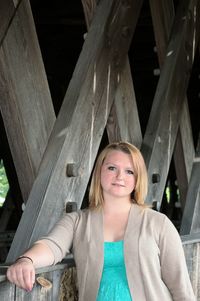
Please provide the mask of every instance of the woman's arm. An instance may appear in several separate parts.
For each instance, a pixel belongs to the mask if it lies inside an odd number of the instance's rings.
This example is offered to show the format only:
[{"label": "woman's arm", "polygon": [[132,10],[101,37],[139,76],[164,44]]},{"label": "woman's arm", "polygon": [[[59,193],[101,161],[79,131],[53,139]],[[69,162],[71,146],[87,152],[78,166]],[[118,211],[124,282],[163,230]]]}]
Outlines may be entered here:
[{"label": "woman's arm", "polygon": [[7,269],[7,277],[9,281],[15,284],[19,287],[24,289],[28,291],[32,290],[33,285],[35,281],[35,268],[43,267],[54,264],[62,260],[65,255],[70,252],[74,235],[74,226],[77,220],[79,215],[76,211],[72,213],[64,215],[47,236],[36,242],[30,249],[25,252],[22,256],[26,256],[32,259],[24,258],[19,259]]},{"label": "woman's arm", "polygon": [[51,265],[54,261],[54,255],[50,248],[44,243],[42,242],[36,242],[30,249],[25,252],[22,256],[26,256],[30,258],[26,258],[24,257],[19,259],[8,268],[7,273],[7,277],[9,281],[13,283],[19,287],[24,289],[28,291],[31,291],[35,282],[35,268],[43,267],[46,266]]},{"label": "woman's arm", "polygon": [[181,301],[185,300],[190,301],[194,301],[196,300],[194,295],[189,276],[183,249],[180,237],[176,229],[172,223],[167,217],[165,220],[161,234],[160,239],[160,253],[161,269],[162,277],[164,281],[171,293],[174,301]]}]

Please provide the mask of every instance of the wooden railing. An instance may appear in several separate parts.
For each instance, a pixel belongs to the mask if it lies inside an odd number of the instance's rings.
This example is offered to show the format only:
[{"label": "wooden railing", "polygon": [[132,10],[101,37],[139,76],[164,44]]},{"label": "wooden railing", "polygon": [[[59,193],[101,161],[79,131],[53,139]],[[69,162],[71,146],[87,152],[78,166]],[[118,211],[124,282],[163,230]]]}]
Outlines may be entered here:
[{"label": "wooden railing", "polygon": [[196,233],[190,234],[189,235],[181,236],[183,246],[185,254],[188,269],[192,285],[196,296],[198,301],[200,300],[200,232]]},{"label": "wooden railing", "polygon": [[60,285],[63,273],[67,268],[71,268],[74,264],[72,257],[67,258],[61,263],[54,266],[50,266],[42,268],[36,270],[36,277],[42,277],[49,281],[53,284],[51,288],[46,288],[42,286],[36,280],[36,282],[31,292],[27,292],[24,290],[19,288],[7,281],[6,276],[6,271],[9,266],[0,265],[0,300],[3,301],[32,301],[56,301],[60,300]]},{"label": "wooden railing", "polygon": [[[0,266],[0,301],[33,301],[37,300],[42,301],[56,301],[60,300],[60,294],[61,290],[60,288],[62,276],[64,271],[69,268],[75,266],[74,262],[72,257],[67,257],[63,262],[54,266],[47,267],[36,270],[36,277],[40,276],[48,280],[52,283],[52,287],[48,289],[43,288],[40,284],[36,282],[32,291],[33,292],[27,292],[19,288],[7,281],[5,276],[6,272],[8,266]],[[189,273],[194,292],[197,298],[197,301],[200,301],[200,241],[200,233],[196,233],[194,234],[186,235],[181,237],[184,250]],[[67,299],[69,301],[73,301],[77,300],[72,297]]]}]

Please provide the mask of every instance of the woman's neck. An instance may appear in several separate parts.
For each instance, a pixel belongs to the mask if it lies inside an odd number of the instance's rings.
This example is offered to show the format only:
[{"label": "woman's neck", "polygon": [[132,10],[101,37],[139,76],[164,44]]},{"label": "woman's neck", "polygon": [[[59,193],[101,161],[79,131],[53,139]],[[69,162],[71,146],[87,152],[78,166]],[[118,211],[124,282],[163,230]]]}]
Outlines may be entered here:
[{"label": "woman's neck", "polygon": [[113,214],[117,213],[128,212],[130,209],[132,204],[130,200],[124,201],[124,202],[120,200],[115,200],[113,201],[104,201],[103,208],[104,213],[110,214],[114,213]]}]

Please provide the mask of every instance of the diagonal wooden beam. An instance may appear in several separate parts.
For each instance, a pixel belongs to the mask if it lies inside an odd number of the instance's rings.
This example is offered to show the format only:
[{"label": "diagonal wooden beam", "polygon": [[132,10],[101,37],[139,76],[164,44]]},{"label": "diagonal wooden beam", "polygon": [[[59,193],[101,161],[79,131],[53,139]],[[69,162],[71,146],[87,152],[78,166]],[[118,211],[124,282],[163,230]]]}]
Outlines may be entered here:
[{"label": "diagonal wooden beam", "polygon": [[147,127],[142,146],[142,151],[147,165],[149,178],[149,191],[147,199],[147,203],[158,202],[158,209],[159,209],[167,176],[172,154],[180,120],[180,116],[185,96],[197,42],[197,37],[196,33],[198,28],[199,14],[199,3],[195,0],[185,0],[180,2],[174,22],[166,54],[165,62],[162,69],[151,111]]},{"label": "diagonal wooden beam", "polygon": [[53,130],[40,167],[38,175],[34,184],[25,210],[20,222],[8,256],[7,261],[12,261],[39,237],[47,232],[59,218],[65,209],[66,202],[70,201],[75,201],[80,207],[103,133],[114,97],[119,80],[120,74],[123,67],[132,37],[132,28],[134,5],[136,1],[102,0],[99,4],[76,66]]},{"label": "diagonal wooden beam", "polygon": [[[40,51],[29,1],[25,0],[19,2],[14,14],[9,23],[9,27],[6,30],[3,41],[0,47],[0,107],[13,159],[24,201],[26,202],[36,176],[38,168],[49,138],[55,119],[55,115]],[[2,15],[11,16],[10,5],[5,5],[3,11],[0,11],[0,18]]]},{"label": "diagonal wooden beam", "polygon": [[10,24],[14,16],[17,9],[16,9],[14,5],[13,0],[1,0],[0,3],[0,18],[1,22],[0,31],[0,45],[1,45],[4,38],[5,37]]},{"label": "diagonal wooden beam", "polygon": [[180,126],[178,131],[174,149],[174,161],[177,178],[178,185],[180,192],[180,196],[181,206],[182,210],[184,210],[189,183],[192,171],[192,167],[195,154],[194,146],[190,116],[188,105],[188,101],[189,100],[185,99],[183,106],[180,122]]},{"label": "diagonal wooden beam", "polygon": [[[140,147],[142,142],[142,137],[137,107],[135,95],[128,55],[126,61],[123,71],[122,71],[120,80],[115,97],[115,99],[110,112],[107,123],[107,131],[109,142],[120,141],[120,140],[127,141],[134,143],[138,147]],[[91,23],[97,6],[96,0],[82,0],[82,1],[87,27],[89,29]],[[133,32],[135,29],[142,5],[143,1],[141,1],[134,7],[134,17]]]},{"label": "diagonal wooden beam", "polygon": [[111,109],[107,124],[107,129],[108,137],[110,142],[119,141],[121,140],[130,142],[140,148],[142,143],[142,136],[137,107],[131,72],[130,67],[129,61],[128,57],[127,57],[125,66],[123,70],[121,75],[121,79],[116,93],[114,102]]},{"label": "diagonal wooden beam", "polygon": [[[177,178],[182,208],[183,209],[185,204],[187,189],[192,167],[192,163],[194,156],[194,149],[192,133],[191,125],[188,106],[187,102],[187,98],[185,98],[182,112],[180,122],[180,126],[177,134],[176,141],[174,149],[174,159]],[[173,0],[168,1],[160,0],[150,0],[150,5],[156,43],[160,68],[162,68],[165,59],[169,38],[173,23],[175,14]]]}]

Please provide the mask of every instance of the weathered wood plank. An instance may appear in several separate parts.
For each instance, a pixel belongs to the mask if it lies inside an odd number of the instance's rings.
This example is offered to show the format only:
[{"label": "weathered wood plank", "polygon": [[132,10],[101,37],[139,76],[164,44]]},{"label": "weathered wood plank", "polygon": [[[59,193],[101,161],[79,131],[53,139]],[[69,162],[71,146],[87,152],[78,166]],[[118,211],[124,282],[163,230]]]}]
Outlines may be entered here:
[{"label": "weathered wood plank", "polygon": [[110,142],[119,141],[121,140],[131,142],[140,149],[142,142],[142,136],[137,107],[132,78],[128,57],[127,58],[126,63],[122,73],[120,82],[116,93],[114,102],[108,120],[107,125],[107,129],[108,137]]},{"label": "weathered wood plank", "polygon": [[[189,112],[187,103],[187,99],[185,99],[181,116],[180,123],[180,128],[177,134],[176,141],[174,149],[174,159],[177,178],[180,194],[180,198],[182,209],[184,209],[189,180],[191,173],[192,163],[194,155],[194,149]],[[174,8],[174,4],[172,0],[167,2],[163,0],[160,1],[156,0],[150,0],[150,5],[154,30],[160,68],[162,68],[164,61],[166,55],[167,45],[169,38],[175,15]]]},{"label": "weathered wood plank", "polygon": [[1,45],[3,40],[5,37],[10,23],[15,13],[15,7],[13,1],[14,0],[1,0],[0,3],[0,18],[1,22],[0,31],[0,45]]},{"label": "weathered wood plank", "polygon": [[174,19],[175,12],[174,11],[174,4],[173,0],[167,0],[169,1],[161,0],[150,0],[149,2],[151,11],[153,27],[154,29],[154,34],[155,38],[158,57],[160,67],[162,67],[164,63],[166,55],[166,51],[169,39],[170,34],[172,27]]},{"label": "weathered wood plank", "polygon": [[200,242],[200,232],[196,232],[198,233],[193,233],[186,235],[181,235],[182,244],[184,245],[185,244],[191,244],[195,243]]},{"label": "weathered wood plank", "polygon": [[189,112],[188,103],[187,99],[185,99],[184,103],[181,117],[179,130],[177,136],[174,151],[174,160],[177,178],[178,185],[180,193],[180,198],[182,210],[184,210],[186,199],[188,187],[191,175],[192,169],[192,163],[195,155],[193,138]]},{"label": "weathered wood plank", "polygon": [[94,16],[95,11],[97,6],[98,1],[96,0],[81,0],[83,8],[85,18],[87,29],[89,29]]},{"label": "weathered wood plank", "polygon": [[52,301],[59,300],[60,288],[60,282],[63,272],[65,268],[69,268],[71,265],[71,260],[68,265],[67,263],[64,264],[59,264],[55,266],[50,266],[45,268],[37,269],[36,272],[36,277],[43,277],[48,280],[52,283],[52,288],[48,289],[48,290],[41,287],[41,285],[36,281],[33,288],[31,292],[27,292],[15,286],[7,281],[5,275],[7,267],[0,267],[0,295],[1,301],[7,300],[12,301],[33,301],[37,300],[42,301]]},{"label": "weathered wood plank", "polygon": [[193,162],[192,172],[189,184],[189,187],[186,200],[185,208],[183,214],[180,232],[183,235],[198,232],[200,231],[200,134],[199,136],[198,144],[197,148],[196,155]]},{"label": "weathered wood plank", "polygon": [[[196,20],[198,20],[199,12],[199,3],[196,1],[189,1],[185,0],[180,2],[179,6],[171,34],[166,56],[165,62],[162,69],[148,123],[142,146],[142,151],[147,165],[149,178],[149,191],[147,199],[148,203],[158,202],[158,207],[159,209],[165,185],[172,154],[177,133],[180,120],[180,113],[182,109],[188,83],[190,72],[192,65],[196,48],[197,40],[198,36],[195,35],[198,27]],[[156,183],[152,183],[152,177],[155,173],[157,179]],[[194,13],[197,14],[197,18],[194,18]],[[184,48],[186,44],[188,48]]]},{"label": "weathered wood plank", "polygon": [[[58,220],[64,209],[67,201],[75,201],[80,207],[90,175],[107,120],[118,83],[118,79],[124,64],[124,58],[126,57],[132,37],[132,14],[134,10],[134,4],[138,1],[131,1],[128,6],[126,2],[111,0],[113,1],[102,0],[98,6],[92,24],[88,33],[62,105],[39,170],[39,173],[34,184],[24,213],[20,222],[7,259],[8,261],[12,261],[40,236],[47,232],[54,224]],[[67,165],[73,163],[77,166],[79,175],[75,177],[66,176],[66,169]]]},{"label": "weathered wood plank", "polygon": [[197,300],[200,300],[200,276],[199,278],[200,270],[200,242],[196,242],[198,243],[184,244],[183,246],[185,254],[186,260],[187,265],[189,274],[191,281],[192,286]]},{"label": "weathered wood plank", "polygon": [[24,200],[26,201],[32,186],[52,128],[55,120],[55,116],[44,68],[32,17],[29,1],[21,1],[7,31],[6,35],[0,49],[0,107],[6,130],[20,185]]},{"label": "weathered wood plank", "polygon": [[6,301],[10,300],[12,301],[16,300],[15,297],[15,285],[12,284],[7,281],[2,281],[4,282],[0,282],[0,295],[1,301]]},{"label": "weathered wood plank", "polygon": [[[120,77],[120,80],[115,97],[115,99],[110,112],[107,123],[107,131],[109,142],[120,141],[120,140],[127,141],[134,143],[138,147],[140,147],[142,142],[142,137],[137,107],[134,90],[131,72],[129,62],[128,56],[123,70]],[[88,30],[93,18],[97,3],[96,4],[97,0],[82,0],[82,2],[87,26]],[[135,14],[133,18],[134,19],[133,32],[135,29],[143,1],[141,1],[138,6],[138,7],[133,10]]]}]

